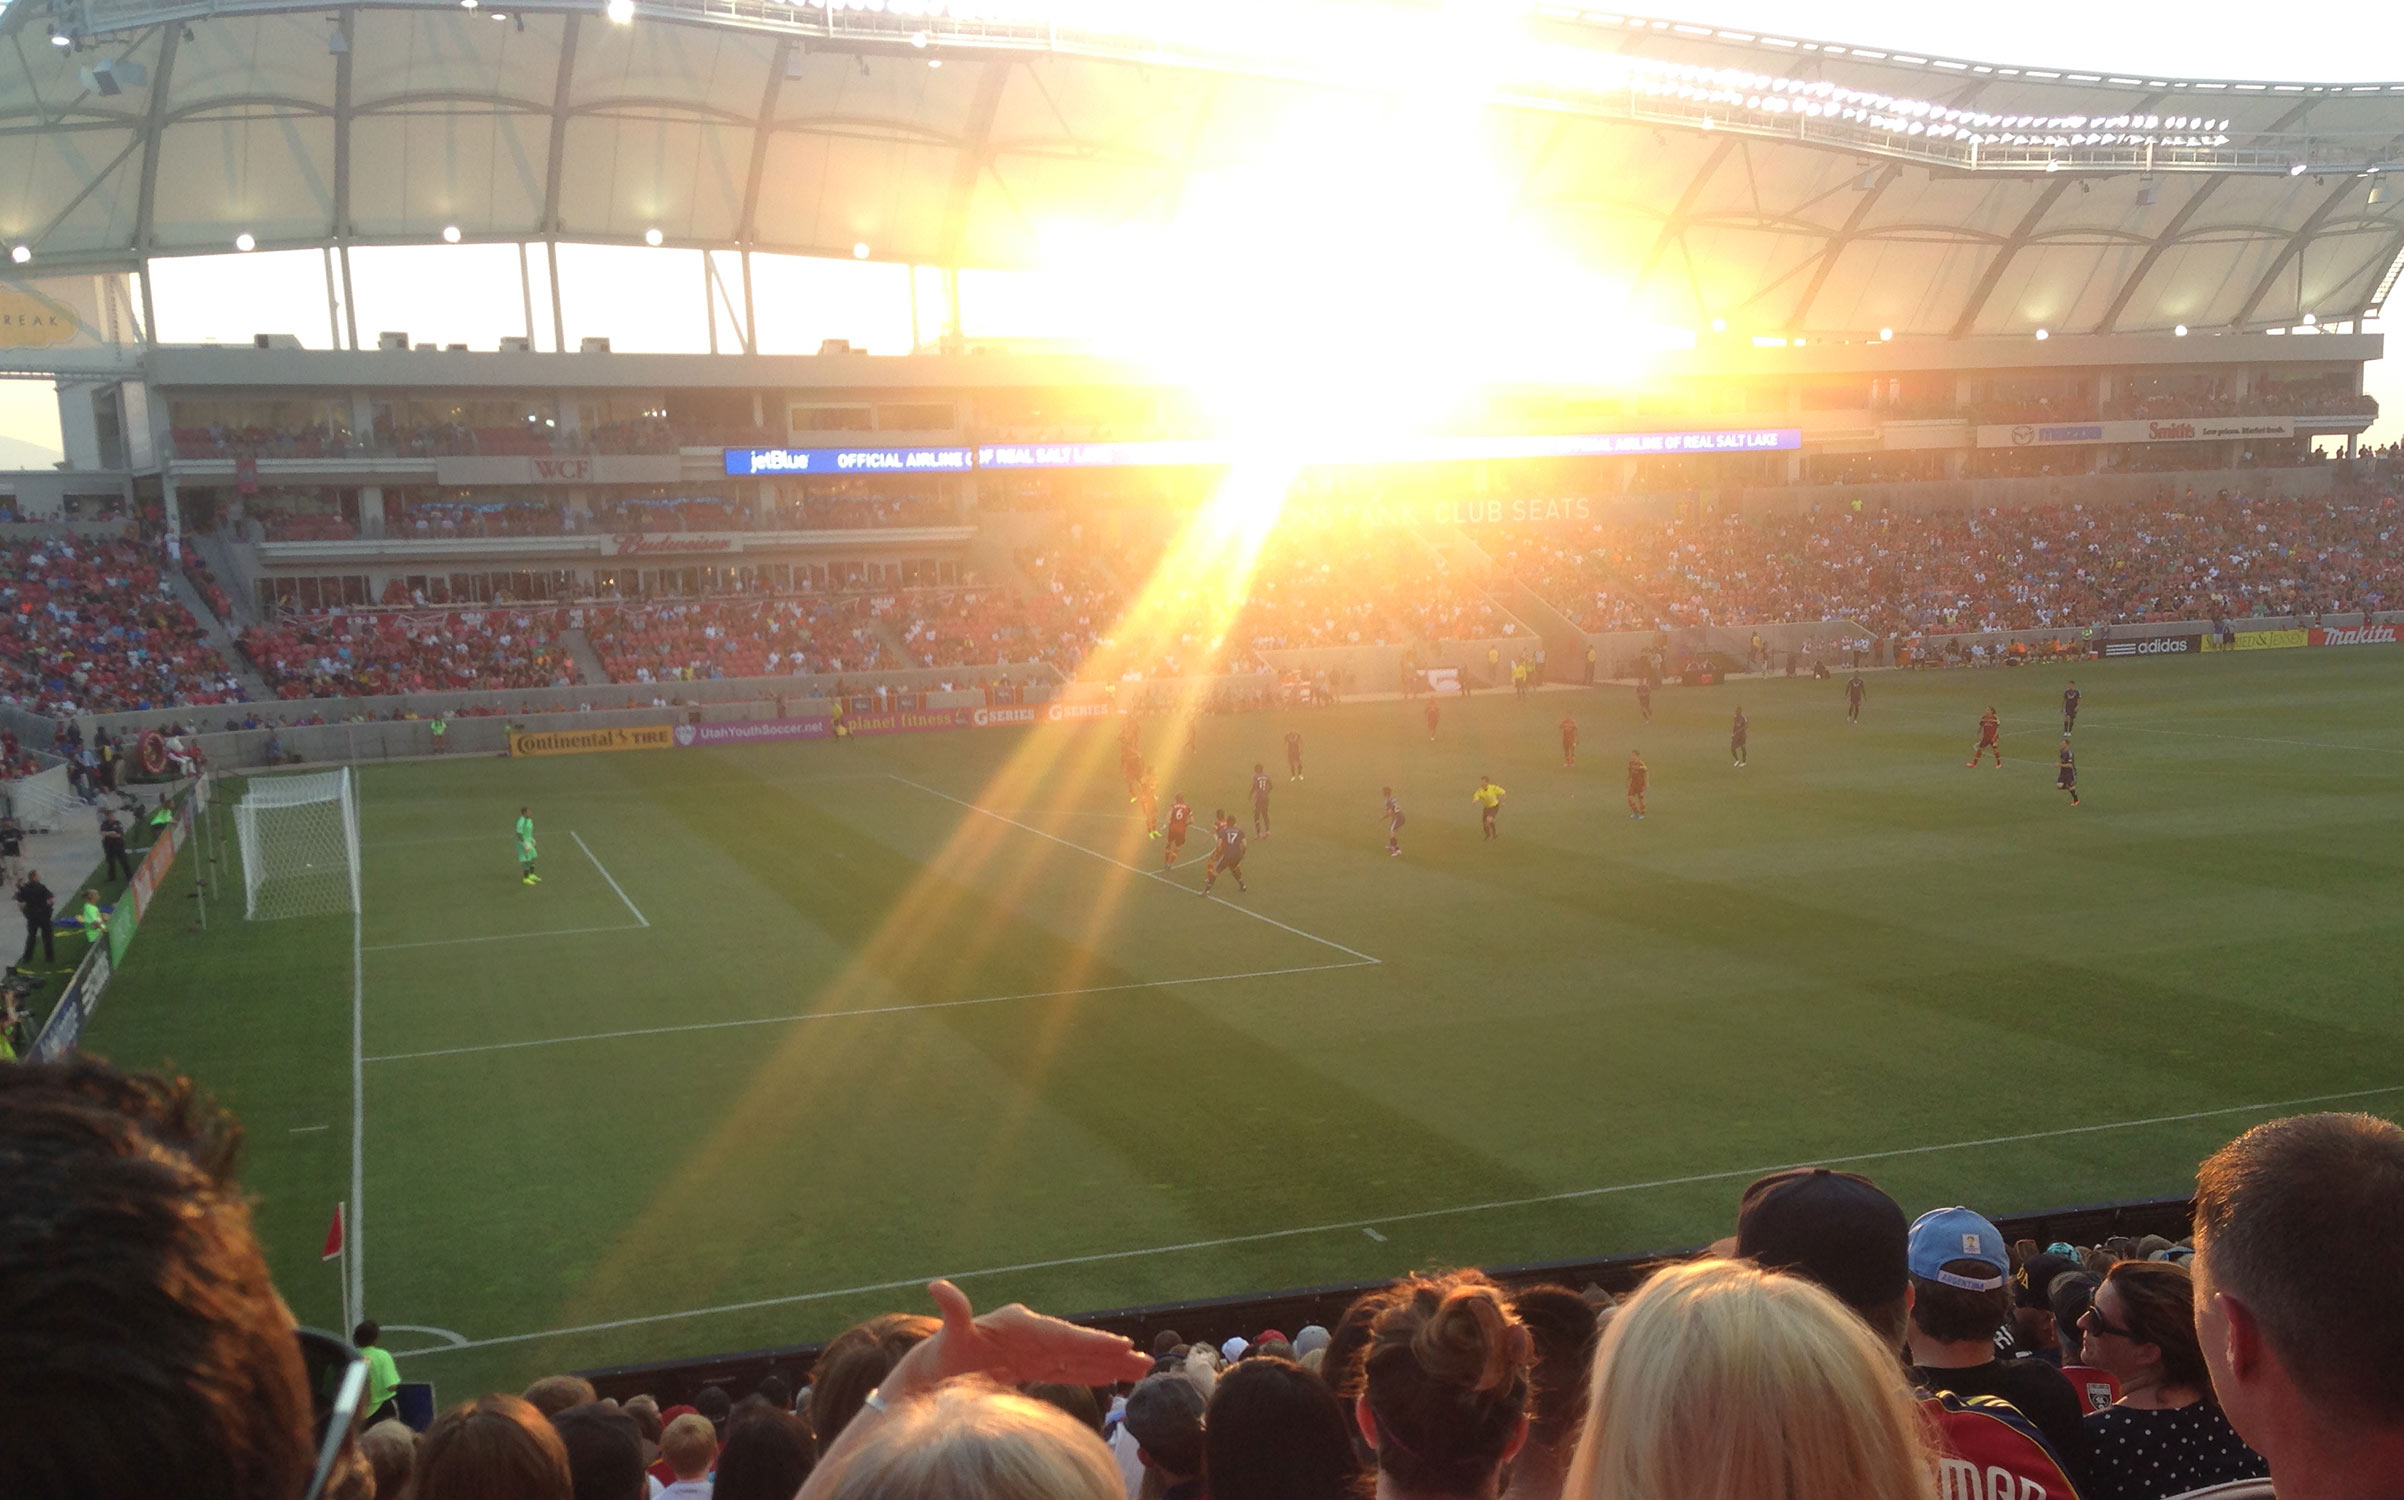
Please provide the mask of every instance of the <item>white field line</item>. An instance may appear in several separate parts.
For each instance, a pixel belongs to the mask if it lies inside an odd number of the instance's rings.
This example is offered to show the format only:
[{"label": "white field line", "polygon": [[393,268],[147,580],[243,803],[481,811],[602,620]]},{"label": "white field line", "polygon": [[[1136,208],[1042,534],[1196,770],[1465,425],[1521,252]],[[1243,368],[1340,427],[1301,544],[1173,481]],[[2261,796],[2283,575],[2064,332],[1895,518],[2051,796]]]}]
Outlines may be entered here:
[{"label": "white field line", "polygon": [[[1151,879],[1163,879],[1161,872],[1139,867],[1093,849],[896,774],[890,779],[1060,845],[1104,861],[1131,873]],[[1223,908],[1268,924],[1317,944],[1334,949],[1366,964],[1378,964],[1381,960],[1339,943],[1310,933],[1250,908],[1221,902]]]},{"label": "white field line", "polygon": [[524,933],[514,933],[372,945],[367,945],[366,951],[392,951],[497,941],[521,941],[554,937],[643,930],[649,924],[641,923],[571,929],[561,929]]},{"label": "white field line", "polygon": [[1375,960],[1349,961],[1236,973],[1127,983],[934,1002],[913,1003],[618,1030],[594,1033],[452,1047],[367,1057],[367,1062],[380,1063],[586,1042],[911,1013],[1016,1002],[1216,983],[1365,967]]},{"label": "white field line", "polygon": [[363,902],[359,899],[360,881],[357,815],[358,779],[352,777],[351,825],[346,831],[354,843],[351,890],[353,897],[353,999],[351,1021],[351,1079],[353,1087],[351,1130],[351,1208],[345,1243],[348,1311],[362,1314],[366,1305],[364,1291],[364,987]]},{"label": "white field line", "polygon": [[636,920],[638,926],[648,928],[651,924],[634,904],[611,874],[585,843],[578,832],[571,830],[571,836]]},{"label": "white field line", "polygon": [[487,843],[498,842],[494,835],[487,833],[446,835],[411,838],[378,839],[365,841],[370,849],[383,849],[403,847],[446,845],[464,843]]},{"label": "white field line", "polygon": [[[1341,1231],[1361,1231],[1378,1226],[1596,1198],[1612,1195],[1754,1177],[1802,1166],[1835,1166],[2030,1142],[2305,1106],[2404,1092],[2401,1084],[2134,1119],[1747,1167],[1339,1221],[1241,1235],[907,1277],[882,1282],[464,1341],[450,1348],[473,1349],[623,1329],[638,1326],[922,1287],[938,1277],[954,1280],[1023,1273],[1227,1247]],[[398,1358],[445,1352],[438,1348],[394,1352]]]}]

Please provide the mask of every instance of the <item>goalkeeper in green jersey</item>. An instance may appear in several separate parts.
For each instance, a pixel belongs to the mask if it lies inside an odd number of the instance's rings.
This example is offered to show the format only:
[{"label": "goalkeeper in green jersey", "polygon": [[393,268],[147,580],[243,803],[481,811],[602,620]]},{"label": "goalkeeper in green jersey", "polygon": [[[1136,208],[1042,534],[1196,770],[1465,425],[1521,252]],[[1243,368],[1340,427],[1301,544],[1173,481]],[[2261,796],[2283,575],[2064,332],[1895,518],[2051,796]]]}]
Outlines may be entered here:
[{"label": "goalkeeper in green jersey", "polygon": [[540,883],[540,878],[536,871],[537,849],[533,823],[529,808],[522,806],[514,827],[523,884],[532,885]]}]

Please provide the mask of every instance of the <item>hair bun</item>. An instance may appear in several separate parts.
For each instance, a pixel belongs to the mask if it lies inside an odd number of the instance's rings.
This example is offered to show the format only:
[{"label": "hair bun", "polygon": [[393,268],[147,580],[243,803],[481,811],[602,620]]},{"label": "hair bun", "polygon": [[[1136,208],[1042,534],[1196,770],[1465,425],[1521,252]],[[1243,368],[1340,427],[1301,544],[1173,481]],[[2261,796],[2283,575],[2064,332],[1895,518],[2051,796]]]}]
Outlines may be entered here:
[{"label": "hair bun", "polygon": [[1508,1310],[1496,1288],[1484,1284],[1452,1287],[1412,1338],[1412,1352],[1422,1370],[1435,1379],[1481,1394],[1510,1385],[1532,1357],[1533,1338]]}]

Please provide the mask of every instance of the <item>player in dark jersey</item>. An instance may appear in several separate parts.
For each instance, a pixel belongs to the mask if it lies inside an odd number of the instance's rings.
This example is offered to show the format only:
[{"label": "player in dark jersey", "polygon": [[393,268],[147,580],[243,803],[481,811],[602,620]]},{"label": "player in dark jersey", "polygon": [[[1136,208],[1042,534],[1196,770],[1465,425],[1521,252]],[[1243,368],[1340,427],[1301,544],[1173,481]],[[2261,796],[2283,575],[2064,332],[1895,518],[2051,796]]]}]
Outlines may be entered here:
[{"label": "player in dark jersey", "polygon": [[1431,696],[1424,709],[1424,718],[1427,726],[1428,738],[1432,742],[1436,739],[1441,712],[1438,702]]},{"label": "player in dark jersey", "polygon": [[1652,693],[1649,679],[1640,678],[1636,690],[1637,701],[1643,723],[1649,724],[1652,720]]},{"label": "player in dark jersey", "polygon": [[1240,893],[1248,890],[1241,871],[1241,866],[1246,850],[1245,834],[1235,820],[1221,813],[1215,833],[1217,848],[1206,875],[1201,894],[1207,897],[1220,874],[1233,876]]},{"label": "player in dark jersey", "polygon": [[2063,733],[2067,735],[2073,732],[2082,696],[2074,680],[2068,683],[2062,695],[2063,721]]},{"label": "player in dark jersey", "polygon": [[1740,704],[1736,709],[1732,723],[1730,746],[1732,765],[1741,768],[1747,764],[1747,741],[1749,729],[1749,723]]},{"label": "player in dark jersey", "polygon": [[1139,793],[1144,824],[1149,838],[1158,838],[1162,836],[1158,824],[1157,793],[1157,780],[1155,775],[1147,770],[1140,782]]},{"label": "player in dark jersey", "polygon": [[1269,800],[1274,781],[1265,771],[1265,765],[1256,762],[1251,784],[1251,794],[1255,837],[1265,837],[1269,835]]},{"label": "player in dark jersey", "polygon": [[1299,782],[1303,777],[1303,736],[1299,730],[1292,730],[1285,733],[1284,740],[1290,780]]},{"label": "player in dark jersey", "polygon": [[1632,751],[1627,768],[1627,786],[1626,799],[1631,819],[1643,819],[1646,815],[1646,794],[1649,782],[1649,771],[1642,759],[1640,751]]},{"label": "player in dark jersey", "polygon": [[2071,806],[2076,807],[2081,804],[2076,785],[2076,769],[2071,739],[2066,733],[2060,744],[2057,765],[2057,787],[2069,793]]},{"label": "player in dark jersey", "polygon": [[1559,725],[1565,769],[1575,769],[1578,728],[1573,716],[1565,714]]},{"label": "player in dark jersey", "polygon": [[1856,725],[1860,721],[1861,707],[1865,692],[1865,685],[1857,672],[1847,684],[1847,723]]},{"label": "player in dark jersey", "polygon": [[1383,788],[1384,804],[1384,813],[1388,826],[1387,852],[1391,858],[1400,855],[1399,832],[1406,820],[1392,788],[1388,786]]},{"label": "player in dark jersey", "polygon": [[1999,741],[1999,719],[1995,709],[1990,705],[1979,721],[1980,737],[1971,761],[1965,764],[1970,768],[1976,768],[1990,749],[1993,753],[1996,769],[2002,768]]},{"label": "player in dark jersey", "polygon": [[1191,807],[1180,792],[1174,797],[1169,812],[1165,834],[1163,870],[1172,869],[1184,849],[1192,815]]}]

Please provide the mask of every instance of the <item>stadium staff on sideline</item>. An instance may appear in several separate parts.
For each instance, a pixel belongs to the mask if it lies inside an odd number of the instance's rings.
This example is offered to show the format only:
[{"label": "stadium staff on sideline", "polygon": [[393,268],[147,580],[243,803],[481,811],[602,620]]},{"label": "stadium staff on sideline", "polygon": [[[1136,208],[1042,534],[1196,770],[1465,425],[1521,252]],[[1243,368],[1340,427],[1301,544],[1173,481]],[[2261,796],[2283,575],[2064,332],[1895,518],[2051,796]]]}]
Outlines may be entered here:
[{"label": "stadium staff on sideline", "polygon": [[2194,1204],[2196,1254],[2192,1263],[2196,1326],[2217,1399],[2232,1426],[2266,1460],[2280,1500],[2375,1500],[2404,1494],[2404,1287],[2399,1287],[2397,1257],[2404,1240],[2404,1128],[2364,1114],[2315,1114],[2273,1121],[2249,1130],[2201,1164]]},{"label": "stadium staff on sideline", "polygon": [[99,827],[106,864],[103,879],[132,879],[132,867],[128,859],[124,824],[113,809],[103,812]]},{"label": "stadium staff on sideline", "polygon": [[380,1346],[380,1326],[374,1319],[368,1319],[356,1324],[351,1341],[366,1360],[369,1368],[369,1389],[362,1409],[367,1412],[362,1425],[371,1426],[378,1421],[398,1417],[397,1391],[401,1383],[392,1353]]},{"label": "stadium staff on sideline", "polygon": [[89,940],[91,946],[96,948],[106,941],[108,930],[108,917],[98,904],[98,890],[88,889],[83,892],[78,917],[80,927]]},{"label": "stadium staff on sideline", "polygon": [[28,969],[32,963],[37,941],[41,947],[44,964],[56,965],[54,928],[55,894],[41,881],[38,870],[29,869],[15,890],[14,897],[23,915],[26,927],[26,941],[16,967],[21,970]]},{"label": "stadium staff on sideline", "polygon": [[292,1319],[272,1286],[233,1167],[242,1141],[240,1127],[181,1081],[126,1075],[97,1060],[0,1068],[0,1172],[8,1207],[0,1216],[0,1473],[10,1500],[295,1500],[309,1492],[313,1457],[311,1395]]}]

